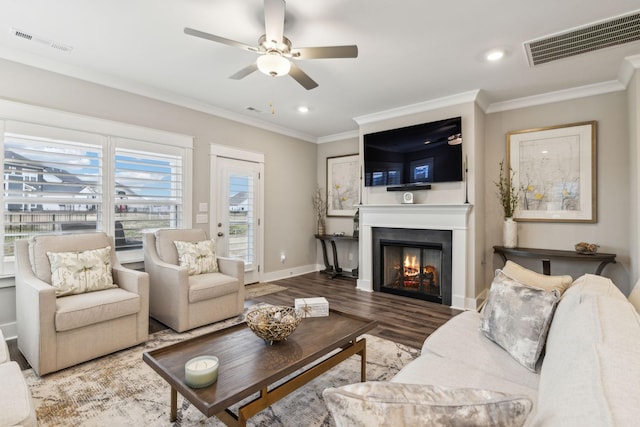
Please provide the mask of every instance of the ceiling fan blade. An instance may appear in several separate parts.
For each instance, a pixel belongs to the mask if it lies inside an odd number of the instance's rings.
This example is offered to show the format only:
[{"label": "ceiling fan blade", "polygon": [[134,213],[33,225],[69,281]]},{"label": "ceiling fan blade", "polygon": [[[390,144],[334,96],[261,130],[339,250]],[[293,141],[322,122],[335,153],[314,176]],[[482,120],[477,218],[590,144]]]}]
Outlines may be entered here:
[{"label": "ceiling fan blade", "polygon": [[319,85],[313,80],[303,71],[295,64],[292,61],[291,68],[289,72],[292,78],[293,78],[301,85],[306,89],[309,90],[313,89]]},{"label": "ceiling fan blade", "polygon": [[285,0],[264,0],[265,28],[265,33],[267,41],[273,41],[277,43],[282,43],[284,35],[285,4]]},{"label": "ceiling fan blade", "polygon": [[185,27],[184,32],[185,34],[201,38],[235,47],[254,52],[258,51],[255,47],[239,42],[221,37],[208,33],[197,30],[191,28]]},{"label": "ceiling fan blade", "polygon": [[245,77],[254,72],[258,69],[257,67],[257,63],[255,62],[252,64],[248,65],[229,77],[231,79],[239,80]]},{"label": "ceiling fan blade", "polygon": [[302,59],[334,58],[356,58],[358,55],[358,47],[355,45],[348,45],[346,46],[336,46],[318,47],[298,48],[292,49],[291,55],[295,58]]}]

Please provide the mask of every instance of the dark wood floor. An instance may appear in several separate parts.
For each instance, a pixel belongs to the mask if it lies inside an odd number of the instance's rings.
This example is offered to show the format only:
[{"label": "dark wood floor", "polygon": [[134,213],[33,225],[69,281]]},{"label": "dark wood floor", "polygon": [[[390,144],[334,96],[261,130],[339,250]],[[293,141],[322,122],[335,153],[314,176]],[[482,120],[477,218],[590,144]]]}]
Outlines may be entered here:
[{"label": "dark wood floor", "polygon": [[[356,283],[354,279],[338,277],[332,279],[322,273],[312,273],[271,282],[288,288],[283,291],[259,297],[247,302],[247,306],[255,302],[293,306],[295,298],[324,297],[329,301],[329,306],[333,309],[360,316],[377,320],[379,325],[370,334],[419,349],[426,337],[441,325],[461,311],[434,303],[378,292],[368,292],[356,290]],[[24,370],[30,367],[18,350],[16,340],[7,340],[11,359],[17,361]],[[150,318],[149,332],[154,333],[167,327]]]}]

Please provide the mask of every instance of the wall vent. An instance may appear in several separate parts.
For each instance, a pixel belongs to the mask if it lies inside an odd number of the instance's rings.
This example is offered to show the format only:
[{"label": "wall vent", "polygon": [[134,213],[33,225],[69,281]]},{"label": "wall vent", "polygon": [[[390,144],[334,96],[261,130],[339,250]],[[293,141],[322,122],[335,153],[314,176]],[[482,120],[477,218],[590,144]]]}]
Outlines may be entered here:
[{"label": "wall vent", "polygon": [[630,14],[620,16],[561,33],[556,34],[524,43],[530,67],[597,50],[640,40],[640,11],[636,11]]},{"label": "wall vent", "polygon": [[73,47],[68,45],[45,38],[26,31],[14,28],[11,28],[11,33],[17,37],[27,40],[37,42],[41,44],[46,45],[55,49],[60,50],[65,52],[69,52],[73,50]]}]

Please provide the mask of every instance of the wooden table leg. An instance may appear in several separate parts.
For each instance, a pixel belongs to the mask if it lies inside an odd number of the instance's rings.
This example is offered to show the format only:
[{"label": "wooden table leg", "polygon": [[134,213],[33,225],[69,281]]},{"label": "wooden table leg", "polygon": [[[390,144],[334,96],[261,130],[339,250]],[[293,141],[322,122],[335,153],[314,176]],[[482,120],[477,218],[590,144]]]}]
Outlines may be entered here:
[{"label": "wooden table leg", "polygon": [[177,419],[177,391],[175,388],[171,387],[170,408],[170,421],[173,422]]}]

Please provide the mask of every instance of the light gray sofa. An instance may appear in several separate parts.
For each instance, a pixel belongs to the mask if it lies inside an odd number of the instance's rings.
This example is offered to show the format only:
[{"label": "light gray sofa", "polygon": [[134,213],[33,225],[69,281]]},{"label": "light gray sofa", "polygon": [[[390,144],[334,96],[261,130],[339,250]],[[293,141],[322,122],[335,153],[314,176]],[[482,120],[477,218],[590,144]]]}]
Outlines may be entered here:
[{"label": "light gray sofa", "polygon": [[18,364],[10,360],[8,348],[1,330],[0,332],[0,382],[2,385],[0,388],[0,427],[11,427],[15,426],[30,427],[37,425],[35,410],[31,395],[23,375]]},{"label": "light gray sofa", "polygon": [[242,260],[222,257],[217,257],[218,272],[189,275],[187,267],[181,266],[174,241],[193,242],[201,242],[207,240],[206,231],[199,229],[160,229],[153,233],[144,233],[143,240],[145,271],[150,274],[150,316],[176,331],[181,332],[236,316],[244,311],[244,264]]},{"label": "light gray sofa", "polygon": [[[67,235],[42,235],[16,241],[16,299],[18,347],[36,373],[42,375],[145,342],[148,338],[149,304],[149,279],[146,273],[123,267],[116,257],[113,238],[101,232]],[[56,290],[52,285],[52,269],[47,253],[77,252],[98,250],[110,247],[110,265],[114,288],[66,296],[56,297]]]},{"label": "light gray sofa", "polygon": [[[454,317],[425,340],[420,356],[402,369],[390,382],[381,385],[362,383],[324,390],[325,400],[338,426],[377,425],[409,426],[414,425],[460,425],[460,421],[446,417],[424,424],[432,410],[424,410],[423,405],[431,404],[425,397],[431,385],[455,391],[470,388],[496,391],[511,396],[519,396],[531,402],[531,412],[519,421],[493,418],[489,425],[512,425],[578,427],[636,426],[640,424],[640,315],[609,279],[593,275],[585,275],[575,281],[563,295],[556,308],[546,341],[546,354],[540,358],[537,373],[527,369],[481,331],[483,314],[468,310]],[[464,410],[466,396],[458,399],[449,400],[447,411]],[[385,414],[394,413],[397,418],[390,424]],[[475,425],[467,412],[464,425]]]}]

